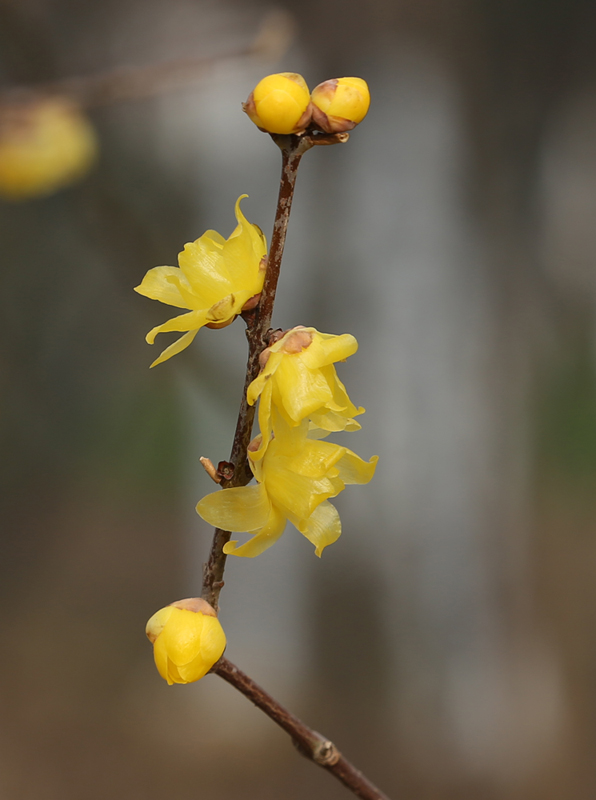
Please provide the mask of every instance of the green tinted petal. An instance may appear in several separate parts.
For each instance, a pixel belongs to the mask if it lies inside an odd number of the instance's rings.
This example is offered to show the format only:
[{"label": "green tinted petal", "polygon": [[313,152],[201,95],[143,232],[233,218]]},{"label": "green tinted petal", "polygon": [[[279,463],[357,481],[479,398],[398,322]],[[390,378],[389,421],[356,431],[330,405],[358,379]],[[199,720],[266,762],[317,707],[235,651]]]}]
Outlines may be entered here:
[{"label": "green tinted petal", "polygon": [[270,502],[263,483],[254,486],[230,488],[221,490],[210,494],[203,498],[196,506],[197,513],[210,524],[227,531],[252,531],[265,525],[270,513]]}]

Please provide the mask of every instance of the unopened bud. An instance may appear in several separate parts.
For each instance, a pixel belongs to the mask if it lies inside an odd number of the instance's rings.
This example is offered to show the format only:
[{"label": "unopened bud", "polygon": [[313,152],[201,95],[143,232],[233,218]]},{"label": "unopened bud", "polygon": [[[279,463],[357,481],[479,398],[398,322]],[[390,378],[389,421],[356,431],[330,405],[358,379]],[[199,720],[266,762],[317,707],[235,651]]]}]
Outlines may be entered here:
[{"label": "unopened bud", "polygon": [[201,598],[189,598],[172,603],[154,614],[148,622],[146,628],[146,634],[153,644],[155,662],[160,675],[171,685],[175,683],[183,684],[193,682],[203,677],[220,658],[226,646],[226,638],[212,606]]},{"label": "unopened bud", "polygon": [[311,120],[311,106],[309,89],[303,77],[296,73],[287,72],[270,75],[260,81],[243,105],[243,109],[254,123],[262,130],[270,133],[283,134],[290,134],[302,132],[307,128]]},{"label": "unopened bud", "polygon": [[313,121],[318,128],[327,133],[337,133],[351,130],[364,119],[368,111],[370,103],[370,94],[367,83],[363,79],[354,77],[346,77],[324,81],[313,90],[311,97]]}]

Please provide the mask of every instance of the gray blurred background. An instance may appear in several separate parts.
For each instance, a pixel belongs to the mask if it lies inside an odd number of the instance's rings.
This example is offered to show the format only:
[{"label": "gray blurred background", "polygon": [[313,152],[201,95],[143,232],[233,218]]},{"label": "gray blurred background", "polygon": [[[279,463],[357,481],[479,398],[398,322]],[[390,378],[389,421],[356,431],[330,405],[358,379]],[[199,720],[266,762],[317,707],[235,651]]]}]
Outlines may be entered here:
[{"label": "gray blurred background", "polygon": [[295,39],[282,59],[217,58],[249,45],[271,6],[222,0],[0,1],[0,76],[2,88],[203,53],[215,60],[187,89],[92,110],[101,141],[101,161],[83,182],[48,198],[0,206],[1,543],[0,800],[345,799],[347,790],[298,755],[285,735],[215,675],[189,687],[168,687],[157,675],[143,628],[152,612],[175,599],[196,594],[212,531],[193,512],[199,497],[213,489],[197,458],[227,459],[243,380],[245,342],[241,320],[223,331],[204,330],[184,353],[150,372],[161,343],[150,349],[143,335],[173,311],[132,292],[150,267],[175,263],[182,245],[212,227],[227,237],[234,227],[233,202],[246,191],[243,210],[270,238],[280,161],[277,149],[241,112],[240,104],[265,73],[299,70],[311,87],[332,76],[362,75],[371,87],[372,111],[346,145],[309,151],[299,174],[274,323],[357,335],[361,350],[339,369],[354,402],[367,408],[362,430],[345,441],[363,457],[381,456],[377,475],[368,487],[351,487],[338,500],[344,535],[317,560],[311,545],[290,527],[276,546],[255,560],[229,559],[220,617],[228,635],[228,657],[329,738],[395,800],[592,800],[596,791],[596,6],[588,0],[440,0],[286,2],[296,22]]}]

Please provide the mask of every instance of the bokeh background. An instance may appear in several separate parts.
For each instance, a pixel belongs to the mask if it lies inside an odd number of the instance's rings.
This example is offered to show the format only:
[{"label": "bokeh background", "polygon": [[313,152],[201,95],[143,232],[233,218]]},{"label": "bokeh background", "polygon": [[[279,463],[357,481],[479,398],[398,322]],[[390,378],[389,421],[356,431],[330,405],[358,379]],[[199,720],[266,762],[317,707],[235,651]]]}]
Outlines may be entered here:
[{"label": "bokeh background", "polygon": [[168,602],[197,593],[211,534],[193,506],[212,487],[197,458],[227,459],[243,378],[245,343],[241,321],[222,331],[202,331],[189,350],[150,372],[158,348],[145,345],[144,334],[171,312],[131,291],[149,267],[174,263],[182,245],[211,227],[229,236],[236,197],[246,191],[245,213],[271,236],[280,161],[277,149],[241,112],[240,104],[263,74],[287,70],[301,71],[311,87],[332,76],[360,75],[370,83],[371,113],[346,145],[309,151],[301,166],[274,322],[356,334],[361,350],[339,369],[354,401],[367,407],[362,429],[349,443],[362,457],[381,456],[377,475],[368,487],[352,487],[338,501],[345,533],[320,559],[293,529],[257,560],[229,559],[221,613],[231,659],[329,738],[393,798],[416,800],[589,800],[596,795],[596,8],[590,0],[329,0],[280,5],[294,19],[294,36],[282,55],[242,56],[272,8],[264,3],[199,0],[1,0],[0,5],[0,77],[2,89],[200,54],[212,60],[185,88],[90,109],[101,143],[100,161],[83,182],[47,197],[0,205],[1,558],[0,799],[26,800],[346,798],[348,791],[297,754],[284,734],[215,675],[188,687],[169,687],[157,676],[144,632],[145,619]]}]

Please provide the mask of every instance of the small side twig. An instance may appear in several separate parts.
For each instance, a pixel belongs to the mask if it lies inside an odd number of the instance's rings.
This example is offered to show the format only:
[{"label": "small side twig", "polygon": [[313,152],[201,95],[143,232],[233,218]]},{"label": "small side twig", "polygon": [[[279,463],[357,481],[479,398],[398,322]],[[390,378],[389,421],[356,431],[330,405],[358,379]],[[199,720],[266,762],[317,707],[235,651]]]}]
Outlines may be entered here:
[{"label": "small side twig", "polygon": [[289,46],[293,33],[293,20],[289,14],[274,10],[265,16],[253,41],[243,47],[211,55],[202,54],[156,62],[140,66],[122,66],[88,75],[76,76],[43,83],[12,87],[0,93],[0,104],[47,95],[66,95],[85,108],[97,107],[119,102],[143,99],[165,92],[183,88],[196,82],[208,69],[225,60],[256,57],[277,60]]},{"label": "small side twig", "polygon": [[227,659],[222,657],[211,670],[237,689],[289,734],[300,752],[305,756],[331,773],[355,795],[363,800],[389,800],[389,798],[375,786],[341,754],[333,743],[317,732],[310,728],[278,702],[249,677]]}]

